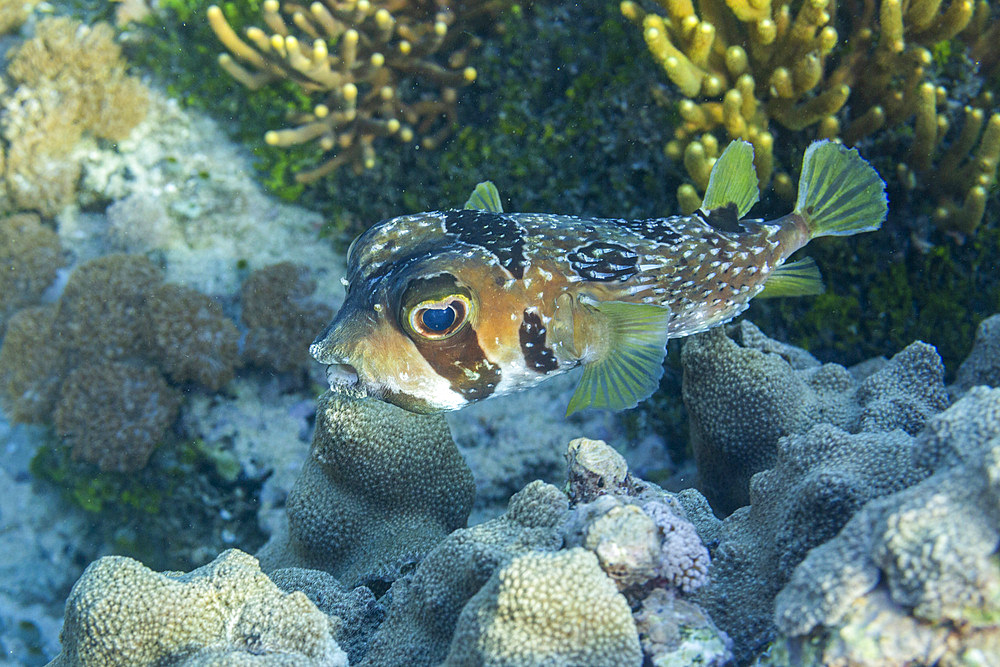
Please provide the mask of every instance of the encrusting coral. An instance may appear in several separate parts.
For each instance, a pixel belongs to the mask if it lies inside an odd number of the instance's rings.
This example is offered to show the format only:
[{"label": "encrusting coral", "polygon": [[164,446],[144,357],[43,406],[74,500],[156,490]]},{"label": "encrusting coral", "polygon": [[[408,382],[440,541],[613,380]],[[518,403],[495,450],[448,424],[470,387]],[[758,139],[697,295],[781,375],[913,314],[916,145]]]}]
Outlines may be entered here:
[{"label": "encrusting coral", "polygon": [[464,526],[471,509],[474,487],[471,473],[458,452],[442,415],[416,415],[376,399],[326,392],[317,405],[317,423],[310,455],[288,498],[288,535],[277,534],[258,554],[266,571],[287,567],[301,567],[328,571],[347,585],[381,585],[394,580],[455,529]]},{"label": "encrusting coral", "polygon": [[282,372],[304,367],[312,361],[308,353],[309,344],[333,315],[331,307],[310,298],[316,288],[316,282],[310,275],[307,267],[289,262],[282,262],[253,271],[241,287],[241,320],[249,327],[242,355],[252,364]]},{"label": "encrusting coral", "polygon": [[63,650],[51,664],[55,667],[92,667],[177,665],[310,665],[329,667],[347,667],[347,657],[333,638],[340,621],[321,612],[302,592],[282,593],[260,570],[255,558],[236,550],[228,550],[211,563],[186,574],[153,572],[134,560],[110,555],[92,563],[72,589],[66,605],[66,620],[61,635]]},{"label": "encrusting coral", "polygon": [[[1000,152],[1000,114],[989,113],[995,102],[990,92],[969,95],[963,89],[953,100],[932,74],[932,48],[943,42],[975,53],[988,31],[992,10],[987,0],[954,0],[945,6],[937,0],[836,3],[832,0],[807,0],[797,4],[767,0],[729,0],[725,3],[687,0],[659,0],[667,15],[646,12],[635,1],[627,0],[620,5],[623,15],[641,25],[648,49],[683,96],[677,107],[682,123],[665,149],[671,158],[682,160],[697,189],[685,183],[678,190],[678,199],[685,213],[696,209],[715,159],[730,139],[743,138],[753,143],[760,186],[766,186],[775,175],[775,190],[790,199],[794,194],[793,179],[777,165],[771,120],[794,133],[811,128],[817,138],[840,138],[851,146],[878,131],[913,122],[912,139],[898,168],[901,185],[929,188],[936,199],[934,215],[939,228],[970,233],[981,221],[989,188],[995,181]],[[958,109],[964,114],[962,131],[945,140]]]},{"label": "encrusting coral", "polygon": [[73,201],[81,170],[80,161],[69,156],[85,134],[112,142],[122,140],[145,116],[148,105],[148,91],[139,80],[126,74],[120,48],[114,41],[114,29],[103,22],[89,27],[67,17],[49,17],[37,22],[34,36],[12,52],[6,73],[15,87],[3,96],[0,128],[4,141],[3,160],[4,190],[0,208],[11,210],[35,210],[45,216],[53,216]]},{"label": "encrusting coral", "polygon": [[38,303],[45,289],[52,284],[59,269],[65,264],[61,246],[55,232],[41,224],[37,215],[21,214],[0,218],[0,334],[2,334],[7,321],[17,310]]},{"label": "encrusting coral", "polygon": [[[917,463],[938,471],[918,484],[871,502],[858,512],[836,537],[811,551],[776,598],[775,624],[790,640],[779,642],[771,664],[799,664],[799,660],[830,664],[958,664],[966,659],[983,664],[981,656],[995,655],[998,643],[997,620],[1000,616],[1000,567],[997,560],[1000,463],[1000,390],[976,386],[956,404],[930,421],[913,445]],[[799,659],[787,659],[792,642]]]},{"label": "encrusting coral", "polygon": [[331,155],[318,167],[295,175],[299,182],[311,182],[347,163],[359,171],[374,166],[376,139],[391,136],[407,144],[419,138],[424,149],[436,147],[453,129],[458,87],[474,82],[477,71],[466,63],[476,40],[468,38],[468,21],[488,11],[488,3],[450,6],[425,1],[405,3],[363,0],[314,2],[310,5],[266,0],[261,4],[261,17],[268,30],[253,26],[246,29],[246,42],[234,31],[220,6],[208,7],[207,21],[228,52],[219,56],[219,64],[241,84],[253,90],[278,80],[293,82],[314,102],[311,109],[291,119],[296,127],[266,132],[265,141],[271,145],[286,146],[316,141],[324,153]]},{"label": "encrusting coral", "polygon": [[[144,466],[152,449],[165,437],[179,406],[178,384],[197,383],[214,391],[230,380],[237,361],[238,329],[210,298],[187,288],[163,283],[163,273],[144,256],[110,255],[83,263],[72,272],[57,304],[21,310],[12,318],[0,350],[0,395],[14,420],[45,423],[55,418],[58,433],[72,449],[74,459],[95,462],[102,470],[133,471]],[[167,383],[164,374],[176,384]]]},{"label": "encrusting coral", "polygon": [[912,344],[884,366],[860,381],[838,364],[821,364],[807,355],[784,353],[747,321],[739,325],[743,348],[727,337],[723,327],[687,339],[681,355],[684,368],[683,396],[690,416],[691,440],[703,491],[718,512],[727,514],[749,502],[750,478],[756,473],[773,465],[780,436],[808,432],[815,424],[828,423],[850,432],[904,430],[911,435],[919,432],[929,417],[949,404],[943,381],[944,368],[934,348],[920,342]]}]

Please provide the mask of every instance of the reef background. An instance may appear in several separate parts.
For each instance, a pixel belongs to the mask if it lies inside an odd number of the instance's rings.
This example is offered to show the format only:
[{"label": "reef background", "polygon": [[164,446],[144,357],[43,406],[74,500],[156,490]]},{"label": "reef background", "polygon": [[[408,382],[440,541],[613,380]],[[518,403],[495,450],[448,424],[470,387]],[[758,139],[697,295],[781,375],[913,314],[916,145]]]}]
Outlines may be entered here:
[{"label": "reef background", "polygon": [[[376,143],[376,163],[359,174],[346,165],[312,184],[299,183],[294,174],[317,165],[315,145],[270,146],[264,132],[288,125],[288,110],[304,113],[312,103],[288,82],[248,92],[215,64],[222,47],[204,17],[208,2],[169,0],[148,15],[146,4],[67,1],[40,4],[28,15],[20,3],[0,4],[6,34],[0,44],[11,57],[51,14],[82,22],[52,33],[44,48],[6,69],[2,92],[4,212],[0,256],[13,271],[0,280],[0,326],[6,351],[0,355],[4,402],[0,425],[4,495],[0,496],[0,649],[10,664],[42,664],[58,655],[64,601],[87,564],[108,553],[136,558],[154,570],[192,570],[232,545],[252,554],[281,526],[288,496],[307,456],[324,374],[300,352],[342,299],[343,252],[353,235],[383,217],[460,205],[478,180],[492,179],[509,210],[642,218],[677,212],[677,186],[692,179],[684,161],[663,151],[682,122],[675,105],[683,98],[615,2],[504,4],[467,57],[478,73],[474,84],[458,88],[448,134],[434,149]],[[890,217],[879,234],[814,242],[807,252],[818,261],[829,291],[816,299],[756,301],[745,316],[772,338],[805,348],[816,360],[848,366],[899,352],[918,339],[938,349],[950,381],[969,352],[979,323],[1000,309],[1000,222],[996,184],[989,184],[985,216],[973,232],[959,234],[933,222],[934,203],[896,178],[916,130],[906,123],[858,144],[889,182]],[[695,481],[689,419],[682,395],[681,341],[672,342],[661,392],[633,412],[560,417],[576,378],[548,382],[540,392],[495,400],[447,417],[456,442],[474,476],[476,493],[469,525],[497,518],[513,495],[535,480],[563,484],[567,442],[582,435],[609,442],[626,457],[630,474],[677,491]],[[934,81],[958,91],[944,109],[956,119],[965,103],[998,85],[996,73],[974,70],[956,40],[950,57],[941,45],[928,68]],[[777,163],[788,171],[813,135],[774,127]],[[263,2],[222,3],[229,16],[257,23]],[[767,218],[785,212],[787,204],[769,187],[756,214]],[[119,27],[83,30],[102,20]]]}]

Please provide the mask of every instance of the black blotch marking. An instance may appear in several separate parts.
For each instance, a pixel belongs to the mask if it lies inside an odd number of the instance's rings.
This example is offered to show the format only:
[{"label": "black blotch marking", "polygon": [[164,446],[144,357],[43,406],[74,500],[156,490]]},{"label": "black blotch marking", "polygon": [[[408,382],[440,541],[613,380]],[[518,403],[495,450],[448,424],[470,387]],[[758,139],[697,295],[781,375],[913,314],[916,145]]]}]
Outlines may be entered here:
[{"label": "black blotch marking", "polygon": [[489,361],[479,344],[478,337],[472,326],[466,326],[461,331],[446,339],[435,341],[427,340],[416,336],[411,338],[421,354],[438,374],[446,379],[454,390],[471,402],[486,398],[493,393],[501,378],[501,368]]},{"label": "black blotch marking", "polygon": [[508,217],[497,213],[480,210],[453,210],[445,212],[445,230],[462,242],[480,247],[495,256],[503,267],[517,279],[522,279],[525,261],[523,251],[525,231]]},{"label": "black blotch marking", "polygon": [[719,231],[729,233],[741,233],[745,231],[739,220],[738,210],[735,203],[729,203],[722,207],[712,209],[707,216],[703,216],[703,220],[710,226]]},{"label": "black blotch marking", "polygon": [[567,255],[572,267],[577,274],[587,280],[600,282],[623,281],[638,273],[637,265],[639,256],[633,251],[623,246],[617,244],[604,242],[596,242],[580,247]]},{"label": "black blotch marking", "polygon": [[525,310],[519,332],[520,347],[527,367],[539,373],[545,374],[559,367],[552,349],[546,347],[546,330],[543,325],[540,318],[536,313]]}]

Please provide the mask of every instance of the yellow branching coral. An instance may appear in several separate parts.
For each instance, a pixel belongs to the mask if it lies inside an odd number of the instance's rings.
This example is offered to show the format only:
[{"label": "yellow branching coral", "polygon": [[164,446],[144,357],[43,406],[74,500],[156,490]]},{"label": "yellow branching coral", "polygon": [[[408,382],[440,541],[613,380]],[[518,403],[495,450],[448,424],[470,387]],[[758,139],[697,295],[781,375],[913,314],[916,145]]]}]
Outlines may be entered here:
[{"label": "yellow branching coral", "polygon": [[[768,0],[702,0],[696,9],[692,0],[661,0],[667,16],[644,12],[635,2],[627,0],[620,5],[624,15],[642,26],[644,38],[653,55],[685,97],[677,107],[683,122],[666,149],[668,154],[682,161],[700,191],[707,187],[708,175],[719,152],[719,138],[711,132],[722,127],[729,139],[744,139],[754,144],[756,169],[762,187],[770,182],[773,168],[773,137],[768,128],[771,118],[792,130],[812,126],[832,116],[842,107],[850,91],[847,85],[823,77],[827,57],[837,43],[838,34],[830,24],[829,0],[805,0],[793,14],[790,3],[773,3]],[[690,186],[678,194],[684,208],[688,208],[698,197]]]},{"label": "yellow branching coral", "polygon": [[67,17],[45,18],[37,24],[34,37],[12,52],[6,73],[16,87],[2,99],[3,113],[0,123],[4,144],[2,188],[7,200],[2,207],[14,210],[35,210],[51,217],[73,200],[80,171],[80,162],[67,157],[85,134],[112,141],[123,140],[145,116],[148,106],[148,91],[140,81],[126,74],[120,48],[114,41],[114,30],[103,22],[90,27]]},{"label": "yellow branching coral", "polygon": [[[684,97],[677,106],[682,122],[665,151],[683,163],[695,185],[682,185],[677,194],[682,209],[689,212],[698,206],[714,161],[729,139],[744,138],[755,146],[755,164],[762,187],[773,179],[777,193],[793,196],[792,177],[775,170],[770,120],[793,132],[809,129],[817,138],[838,138],[852,145],[877,131],[909,123],[913,124],[913,141],[902,174],[911,185],[922,175],[941,202],[935,215],[943,229],[972,230],[981,218],[987,189],[995,181],[997,145],[986,110],[994,105],[991,94],[982,94],[965,113],[965,125],[948,149],[947,90],[929,82],[930,49],[946,39],[965,44],[984,70],[995,69],[998,49],[989,42],[998,36],[988,0],[843,0],[805,0],[801,2],[754,0],[657,0],[667,14],[646,13],[632,0],[623,1],[620,10],[629,19],[641,25],[648,48]],[[930,180],[925,176],[946,166],[953,168],[946,178]],[[941,155],[942,163],[933,165],[934,156]]]},{"label": "yellow branching coral", "polygon": [[[460,16],[445,4],[421,0],[325,0],[304,4],[265,0],[261,15],[266,28],[248,27],[243,40],[231,27],[218,6],[209,7],[207,14],[210,25],[229,53],[220,54],[219,64],[242,85],[253,90],[277,80],[291,80],[317,100],[311,111],[292,119],[294,127],[266,132],[265,141],[270,145],[286,146],[316,141],[330,157],[317,168],[296,175],[299,182],[311,182],[347,163],[358,171],[375,166],[374,141],[381,137],[394,137],[407,144],[420,137],[423,148],[434,148],[450,133],[455,120],[457,88],[475,81],[476,71],[466,63],[473,43],[455,25]],[[415,98],[402,92],[412,83],[420,92]]]}]

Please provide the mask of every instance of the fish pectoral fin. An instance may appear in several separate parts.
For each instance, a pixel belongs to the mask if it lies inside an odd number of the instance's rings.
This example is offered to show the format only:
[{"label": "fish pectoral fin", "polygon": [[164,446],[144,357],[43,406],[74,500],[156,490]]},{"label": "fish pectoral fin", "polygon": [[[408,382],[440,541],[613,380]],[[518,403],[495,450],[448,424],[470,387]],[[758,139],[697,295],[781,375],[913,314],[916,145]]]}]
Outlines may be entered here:
[{"label": "fish pectoral fin", "polygon": [[824,293],[825,289],[819,269],[814,260],[808,257],[797,261],[786,263],[776,268],[766,280],[764,290],[758,294],[756,298],[790,297],[795,296],[811,296]]},{"label": "fish pectoral fin", "polygon": [[754,154],[752,145],[746,141],[734,140],[727,147],[713,166],[700,210],[707,213],[730,204],[735,204],[738,219],[746,215],[759,198],[758,180],[753,161]]},{"label": "fish pectoral fin", "polygon": [[490,181],[485,181],[477,184],[466,203],[464,204],[463,209],[470,210],[476,209],[499,213],[503,212],[501,200],[496,186]]},{"label": "fish pectoral fin", "polygon": [[619,410],[633,407],[656,391],[662,375],[671,311],[659,306],[616,302],[596,302],[589,306],[602,316],[607,326],[606,335],[600,355],[585,365],[582,378],[567,407],[567,416],[581,409],[592,407]]}]

